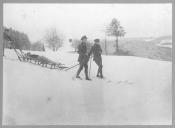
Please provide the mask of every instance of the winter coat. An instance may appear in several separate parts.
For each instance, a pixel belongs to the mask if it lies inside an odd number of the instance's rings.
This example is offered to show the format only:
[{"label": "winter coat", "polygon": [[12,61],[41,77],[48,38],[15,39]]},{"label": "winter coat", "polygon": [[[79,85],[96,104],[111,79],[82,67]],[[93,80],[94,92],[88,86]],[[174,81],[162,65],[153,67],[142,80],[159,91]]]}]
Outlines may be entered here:
[{"label": "winter coat", "polygon": [[93,57],[94,61],[100,62],[101,60],[102,62],[101,53],[102,55],[102,50],[100,45],[98,44],[94,44],[91,49],[89,54],[93,54]]},{"label": "winter coat", "polygon": [[89,58],[87,54],[87,48],[86,43],[81,43],[78,47],[78,55],[79,53],[78,62],[81,64],[86,64],[87,63]]}]

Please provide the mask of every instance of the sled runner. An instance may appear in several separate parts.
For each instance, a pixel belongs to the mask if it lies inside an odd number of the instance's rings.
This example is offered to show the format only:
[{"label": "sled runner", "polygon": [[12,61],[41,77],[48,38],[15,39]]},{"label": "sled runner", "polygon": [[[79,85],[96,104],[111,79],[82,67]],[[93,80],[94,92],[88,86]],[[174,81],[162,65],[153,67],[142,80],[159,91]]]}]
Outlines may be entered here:
[{"label": "sled runner", "polygon": [[32,61],[36,64],[41,65],[43,67],[48,67],[49,64],[50,66],[50,68],[53,69],[59,68],[60,69],[67,68],[67,67],[63,65],[65,64],[55,62],[43,56],[35,55],[37,54],[32,54],[29,52],[26,54],[29,61],[32,62]]},{"label": "sled runner", "polygon": [[22,61],[34,62],[34,63],[42,66],[43,67],[48,67],[46,66],[50,65],[50,68],[53,69],[60,69],[69,68],[64,65],[65,64],[55,62],[43,56],[41,56],[34,54],[29,53],[31,52],[25,53],[20,49],[17,50],[14,46],[13,48],[19,60]]},{"label": "sled runner", "polygon": [[14,45],[13,48],[17,56],[20,61],[28,61],[29,59],[27,55],[20,49],[17,50],[17,47],[16,49]]}]

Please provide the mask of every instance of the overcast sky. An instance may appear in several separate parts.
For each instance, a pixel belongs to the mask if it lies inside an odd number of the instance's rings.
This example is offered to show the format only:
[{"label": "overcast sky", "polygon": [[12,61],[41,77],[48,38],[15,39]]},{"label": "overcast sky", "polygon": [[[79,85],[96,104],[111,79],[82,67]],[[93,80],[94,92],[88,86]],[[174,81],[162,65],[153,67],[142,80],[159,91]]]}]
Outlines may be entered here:
[{"label": "overcast sky", "polygon": [[104,34],[105,26],[109,24],[112,18],[117,18],[121,23],[121,24],[125,29],[127,33],[125,37],[143,37],[168,35],[172,35],[172,4],[4,4],[3,16],[3,20],[4,26],[8,27],[12,27],[12,28],[26,33],[31,41],[36,41],[42,39],[45,34],[47,29],[52,27],[56,27],[59,32],[64,34],[65,38],[76,38],[80,39],[82,35],[87,35],[90,39],[95,38],[104,38]]}]

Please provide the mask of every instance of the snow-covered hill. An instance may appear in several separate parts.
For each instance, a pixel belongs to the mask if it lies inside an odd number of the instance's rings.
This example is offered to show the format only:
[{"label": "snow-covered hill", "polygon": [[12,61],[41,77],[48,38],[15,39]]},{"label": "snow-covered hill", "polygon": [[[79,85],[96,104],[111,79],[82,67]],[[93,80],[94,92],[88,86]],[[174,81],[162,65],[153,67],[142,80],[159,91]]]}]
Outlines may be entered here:
[{"label": "snow-covered hill", "polygon": [[[171,123],[171,78],[172,62],[160,61],[136,57],[120,56],[103,56],[104,76],[107,78],[103,80],[95,78],[97,67],[94,62],[92,62],[91,71],[91,75],[92,81],[78,80],[74,80],[71,78],[75,75],[77,68],[67,71],[52,70],[48,68],[44,68],[37,65],[26,62],[19,62],[16,57],[13,50],[6,50],[3,60],[3,124],[11,124],[26,125],[30,124],[35,125],[47,125],[70,124],[98,124],[135,125],[147,124],[156,125],[166,124],[167,125]],[[77,54],[63,51],[59,52],[35,52],[35,53],[46,56],[55,61],[60,61],[69,66],[77,63]],[[84,72],[82,71],[81,75],[84,79]]]},{"label": "snow-covered hill", "polygon": [[172,47],[172,40],[168,39],[170,40],[162,40],[158,45],[158,46],[163,47],[173,48]]}]

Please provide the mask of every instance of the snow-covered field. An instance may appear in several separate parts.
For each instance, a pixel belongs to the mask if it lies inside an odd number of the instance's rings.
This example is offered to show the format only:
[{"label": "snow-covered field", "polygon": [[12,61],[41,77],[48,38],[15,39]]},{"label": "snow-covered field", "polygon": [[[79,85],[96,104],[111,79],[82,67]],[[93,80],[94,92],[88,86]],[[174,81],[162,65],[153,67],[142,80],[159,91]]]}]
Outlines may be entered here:
[{"label": "snow-covered field", "polygon": [[172,40],[162,40],[158,45],[158,46],[163,47],[173,48],[172,47]]},{"label": "snow-covered field", "polygon": [[[77,68],[67,71],[62,71],[46,68],[26,62],[19,62],[13,50],[5,50],[5,56],[3,59],[3,124],[14,125],[48,125],[71,124],[96,124],[135,125],[140,125],[144,124],[157,125],[165,124],[167,125],[171,123],[171,84],[172,80],[171,75],[172,62],[154,60],[136,57],[120,56],[103,56],[104,75],[107,79],[102,80],[94,77],[96,76],[97,67],[94,62],[92,62],[91,71],[91,75],[92,81],[78,80],[74,80],[71,78],[75,75]],[[55,61],[60,61],[69,66],[77,63],[77,54],[62,50],[59,52],[32,52],[42,55],[44,55]],[[84,70],[81,75],[84,79]]]}]

